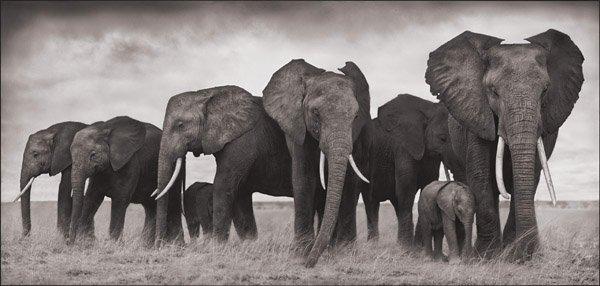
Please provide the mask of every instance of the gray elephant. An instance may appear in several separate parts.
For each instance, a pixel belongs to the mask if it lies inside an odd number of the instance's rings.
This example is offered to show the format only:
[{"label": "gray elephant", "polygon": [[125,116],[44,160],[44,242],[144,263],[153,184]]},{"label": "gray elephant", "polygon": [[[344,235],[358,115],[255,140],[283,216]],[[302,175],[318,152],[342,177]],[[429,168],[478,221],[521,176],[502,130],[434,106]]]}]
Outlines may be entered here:
[{"label": "gray elephant", "polygon": [[[79,232],[94,236],[87,227],[93,222],[94,216],[106,196],[111,198],[110,238],[116,240],[121,236],[127,207],[131,203],[142,204],[146,215],[143,232],[143,241],[148,245],[152,244],[155,235],[156,201],[149,196],[156,187],[157,177],[158,154],[161,135],[161,130],[151,124],[138,121],[126,116],[119,116],[104,122],[97,122],[77,132],[70,147],[71,155],[73,161],[71,179],[73,202],[70,230],[69,242],[73,243]],[[172,207],[169,216],[169,239],[183,242],[183,234],[181,224],[181,211],[180,200],[177,193],[169,203]],[[180,178],[175,184],[182,183]],[[90,185],[85,187],[87,179]]]},{"label": "gray elephant", "polygon": [[194,240],[198,238],[200,233],[200,226],[202,229],[204,237],[212,235],[213,227],[213,196],[214,188],[213,184],[205,182],[195,182],[186,189],[184,193],[184,198],[183,209],[191,240]]},{"label": "gray elephant", "polygon": [[418,190],[438,179],[440,164],[445,155],[449,139],[447,124],[448,112],[442,104],[431,102],[409,94],[400,94],[395,98],[378,108],[378,117],[370,121],[363,129],[353,149],[354,156],[361,170],[366,170],[371,184],[362,183],[354,177],[349,178],[361,191],[367,216],[368,239],[376,239],[378,235],[378,220],[379,202],[390,200],[395,209],[398,226],[397,241],[407,248],[413,244],[413,226],[412,212],[415,196]]},{"label": "gray elephant", "polygon": [[23,158],[20,179],[20,192],[14,200],[15,202],[21,197],[21,212],[23,232],[23,236],[27,236],[31,231],[30,199],[32,184],[35,178],[43,174],[49,174],[51,177],[61,172],[61,178],[58,191],[57,212],[57,228],[60,234],[66,238],[68,237],[72,202],[70,194],[71,188],[71,161],[70,146],[74,136],[78,131],[86,127],[86,124],[78,122],[67,121],[56,124],[30,135],[23,153]]},{"label": "gray elephant", "polygon": [[[172,96],[168,103],[163,124],[164,130],[160,147],[157,197],[159,201],[177,192],[172,190],[168,182],[177,176],[186,153],[191,151],[196,156],[214,154],[217,167],[213,185],[212,203],[213,207],[213,235],[219,241],[227,241],[232,220],[240,239],[253,239],[257,237],[257,228],[252,206],[252,193],[257,192],[273,196],[292,196],[291,161],[286,148],[284,135],[280,128],[264,111],[261,98],[253,96],[242,88],[235,86],[222,86],[191,92],[187,92]],[[315,190],[321,194],[313,199],[324,201],[324,191]],[[160,201],[157,221],[162,215]],[[201,208],[207,202],[198,202],[196,207]],[[314,216],[316,211],[310,211],[309,216]],[[317,201],[310,204],[321,204]]]},{"label": "gray elephant", "polygon": [[[460,182],[446,181],[434,181],[423,188],[420,195],[418,205],[418,223],[423,241],[425,255],[438,259],[442,257],[442,240],[445,235],[448,244],[449,252],[448,258],[451,264],[457,263],[460,259],[466,260],[470,256],[472,247],[472,231],[475,209],[475,200],[474,196],[466,185]],[[434,251],[432,251],[432,236],[434,241]]]},{"label": "gray elephant", "polygon": [[[450,111],[449,130],[453,148],[465,169],[466,181],[476,198],[477,232],[476,250],[486,258],[498,252],[503,242],[506,247],[518,238],[514,249],[515,259],[528,259],[538,248],[539,242],[534,203],[534,197],[541,169],[543,171],[554,203],[555,197],[547,162],[554,148],[559,128],[570,114],[576,101],[583,82],[582,65],[584,59],[579,49],[566,34],[551,29],[545,32],[526,39],[531,44],[501,44],[502,39],[466,31],[430,53],[425,78],[432,91]],[[510,210],[503,236],[501,235],[498,208],[498,193],[508,198],[508,193],[512,194]]]},{"label": "gray elephant", "polygon": [[[339,70],[345,74],[339,74],[318,68],[301,59],[291,61],[276,71],[263,91],[263,99],[266,112],[276,121],[285,134],[285,139],[291,158],[291,162],[295,215],[294,219],[295,241],[296,248],[304,254],[312,246],[314,234],[312,216],[316,185],[320,174],[322,187],[327,190],[323,223],[306,262],[306,267],[313,267],[332,237],[340,209],[348,210],[339,206],[341,201],[353,202],[353,195],[343,191],[347,165],[357,166],[352,158],[353,143],[363,127],[370,119],[370,100],[367,81],[358,67],[353,62],[347,62],[345,66]],[[341,228],[355,233],[356,226],[341,226]],[[327,160],[328,177],[325,185],[325,160]],[[340,217],[346,216],[340,212]],[[356,216],[350,212],[349,216]],[[360,173],[356,168],[355,172]]]}]

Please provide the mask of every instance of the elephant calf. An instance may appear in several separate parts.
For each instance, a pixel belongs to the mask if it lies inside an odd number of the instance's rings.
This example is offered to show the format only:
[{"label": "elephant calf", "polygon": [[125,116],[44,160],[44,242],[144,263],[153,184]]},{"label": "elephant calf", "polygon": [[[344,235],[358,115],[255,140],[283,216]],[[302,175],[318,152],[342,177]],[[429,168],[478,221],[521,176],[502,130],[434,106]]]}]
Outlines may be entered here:
[{"label": "elephant calf", "polygon": [[[461,256],[464,260],[471,252],[471,247],[472,229],[475,207],[475,199],[469,188],[464,183],[449,181],[434,181],[425,187],[421,192],[418,204],[418,224],[421,229],[425,255],[438,259],[442,256],[442,239],[445,234],[449,248],[449,260],[451,264],[458,263],[458,257]],[[431,243],[433,233],[435,248],[433,252]]]},{"label": "elephant calf", "polygon": [[196,182],[187,188],[184,194],[184,205],[183,203],[185,217],[191,240],[196,240],[199,236],[200,227],[202,227],[202,232],[205,237],[211,235],[213,228],[213,191],[214,189],[213,184],[205,182]]}]

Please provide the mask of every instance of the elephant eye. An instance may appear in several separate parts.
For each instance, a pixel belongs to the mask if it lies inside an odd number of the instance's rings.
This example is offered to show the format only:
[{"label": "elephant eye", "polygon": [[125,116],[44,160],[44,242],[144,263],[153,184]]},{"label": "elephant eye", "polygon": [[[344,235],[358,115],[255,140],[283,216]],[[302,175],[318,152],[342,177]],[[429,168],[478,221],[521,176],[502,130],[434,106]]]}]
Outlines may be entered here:
[{"label": "elephant eye", "polygon": [[493,95],[497,97],[499,96],[495,87],[493,86],[491,86],[490,89],[492,91]]},{"label": "elephant eye", "polygon": [[93,151],[90,155],[90,160],[95,160],[96,158],[96,153],[94,152]]},{"label": "elephant eye", "polygon": [[183,129],[184,125],[183,122],[179,122],[178,121],[177,126],[179,129]]},{"label": "elephant eye", "polygon": [[33,158],[37,158],[39,154],[37,152],[33,152]]}]

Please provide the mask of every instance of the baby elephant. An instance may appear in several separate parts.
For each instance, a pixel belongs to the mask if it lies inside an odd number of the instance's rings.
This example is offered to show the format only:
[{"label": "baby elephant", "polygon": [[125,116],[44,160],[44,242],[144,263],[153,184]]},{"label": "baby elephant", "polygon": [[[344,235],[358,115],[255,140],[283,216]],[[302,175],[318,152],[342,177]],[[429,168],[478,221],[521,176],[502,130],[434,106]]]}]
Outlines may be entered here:
[{"label": "baby elephant", "polygon": [[213,229],[213,184],[205,182],[195,182],[194,184],[190,185],[184,193],[184,212],[191,240],[194,240],[198,238],[200,233],[200,225],[204,236],[211,236]]},{"label": "baby elephant", "polygon": [[[451,264],[459,263],[459,256],[465,259],[470,255],[472,246],[471,241],[475,207],[475,200],[474,196],[466,185],[459,182],[447,181],[434,181],[422,189],[418,205],[418,225],[421,229],[425,255],[438,259],[442,257],[442,239],[445,234],[449,249],[449,253],[448,257]],[[434,252],[432,252],[431,238],[433,235],[435,245]]]}]

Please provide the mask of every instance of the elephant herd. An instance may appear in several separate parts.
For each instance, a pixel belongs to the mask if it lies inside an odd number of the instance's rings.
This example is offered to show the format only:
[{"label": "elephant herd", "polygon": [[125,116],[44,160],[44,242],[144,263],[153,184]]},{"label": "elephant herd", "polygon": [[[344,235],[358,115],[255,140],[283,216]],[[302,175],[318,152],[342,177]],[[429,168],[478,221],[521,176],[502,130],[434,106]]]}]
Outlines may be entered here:
[{"label": "elephant herd", "polygon": [[[540,248],[534,204],[534,195],[542,170],[554,203],[555,196],[547,162],[554,148],[559,129],[573,109],[583,82],[583,55],[568,35],[552,29],[527,39],[528,44],[501,44],[502,39],[466,31],[447,42],[429,54],[425,79],[431,91],[441,102],[435,103],[407,94],[400,95],[378,108],[377,117],[371,119],[369,83],[357,65],[349,61],[335,73],[316,67],[301,59],[292,60],[274,73],[259,98],[237,86],[220,86],[173,95],[168,101],[162,128],[124,116],[91,124],[62,122],[30,135],[24,151],[20,182],[21,213],[24,236],[31,231],[30,195],[33,179],[42,174],[61,175],[58,193],[57,229],[71,245],[78,236],[94,238],[94,214],[106,196],[111,198],[110,238],[117,240],[122,234],[127,206],[131,203],[141,204],[146,212],[141,240],[148,246],[159,246],[166,242],[183,243],[182,218],[184,214],[192,240],[200,236],[200,227],[204,236],[223,242],[228,240],[231,223],[241,239],[255,239],[258,234],[252,203],[253,192],[294,198],[294,252],[306,258],[306,267],[313,267],[326,247],[356,240],[356,208],[359,196],[363,198],[367,217],[368,239],[378,239],[379,203],[390,200],[396,213],[398,243],[408,249],[421,249],[430,256],[441,257],[442,236],[446,235],[451,263],[461,256],[493,257],[507,247],[517,260],[527,259]],[[186,189],[186,155],[190,151],[196,156],[212,154],[217,162],[213,183],[195,182]],[[505,227],[501,232],[498,206],[499,194],[510,199],[510,211]],[[438,181],[440,164],[451,171],[455,181]],[[413,204],[420,189],[417,227],[413,225]],[[476,241],[472,246],[472,224],[476,221]]]}]

